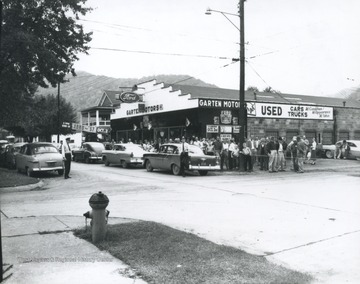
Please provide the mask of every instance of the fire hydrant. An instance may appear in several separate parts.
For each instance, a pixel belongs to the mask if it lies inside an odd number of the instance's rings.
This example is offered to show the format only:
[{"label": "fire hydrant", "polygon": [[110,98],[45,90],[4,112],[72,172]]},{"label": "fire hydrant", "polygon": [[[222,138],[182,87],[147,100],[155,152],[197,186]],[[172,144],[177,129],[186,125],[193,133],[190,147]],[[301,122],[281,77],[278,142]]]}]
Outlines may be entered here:
[{"label": "fire hydrant", "polygon": [[95,243],[99,242],[105,239],[107,228],[107,220],[109,215],[109,211],[105,209],[109,205],[109,200],[107,196],[100,191],[92,195],[89,200],[89,204],[92,210],[82,214],[87,218],[93,219],[90,221],[91,226],[92,242]]}]

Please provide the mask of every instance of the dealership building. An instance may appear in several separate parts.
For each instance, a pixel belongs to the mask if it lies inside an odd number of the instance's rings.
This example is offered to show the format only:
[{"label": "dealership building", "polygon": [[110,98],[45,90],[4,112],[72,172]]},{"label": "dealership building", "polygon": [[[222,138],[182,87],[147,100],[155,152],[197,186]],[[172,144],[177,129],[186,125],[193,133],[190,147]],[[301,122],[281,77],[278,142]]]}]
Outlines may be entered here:
[{"label": "dealership building", "polygon": [[[239,136],[239,91],[219,88],[178,85],[168,85],[152,80],[135,85],[133,90],[105,91],[98,106],[82,111],[82,117],[89,118],[81,120],[82,128],[90,126],[91,116],[98,114],[93,120],[98,123],[102,132],[108,133],[109,137],[117,141],[123,140],[142,141],[146,140],[153,141],[159,139],[174,139],[183,136],[191,137],[208,138],[219,136],[223,139],[235,138],[238,142]],[[315,137],[318,142],[324,144],[333,144],[339,140],[347,139],[360,140],[360,101],[335,98],[288,94],[245,91],[245,100],[247,111],[246,134],[256,137],[282,136],[289,140],[296,135],[305,135],[309,138]],[[110,120],[110,125],[108,131],[104,131],[104,124],[100,127],[101,121],[100,112],[106,120]]]}]

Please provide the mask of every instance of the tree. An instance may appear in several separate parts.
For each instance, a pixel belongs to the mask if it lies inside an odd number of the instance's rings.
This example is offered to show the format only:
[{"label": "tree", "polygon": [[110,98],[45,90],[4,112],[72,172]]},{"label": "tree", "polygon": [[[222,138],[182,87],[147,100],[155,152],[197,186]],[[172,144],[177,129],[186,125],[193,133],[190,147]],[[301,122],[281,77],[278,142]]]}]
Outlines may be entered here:
[{"label": "tree", "polygon": [[282,93],[279,91],[275,90],[270,86],[266,87],[263,91],[263,92],[274,93]]},{"label": "tree", "polygon": [[247,91],[252,91],[259,92],[259,89],[255,86],[249,86],[247,89]]},{"label": "tree", "polygon": [[[48,141],[50,141],[51,135],[58,132],[57,103],[57,96],[53,95],[47,95],[45,96],[37,96],[27,104],[22,113],[23,113],[22,121],[21,125],[14,126],[9,128],[16,135],[25,137],[34,137],[38,136],[43,138]],[[65,122],[76,122],[76,113],[71,104],[61,97],[60,98],[60,123]],[[61,128],[61,133],[66,134],[71,133],[71,129]]]},{"label": "tree", "polygon": [[14,116],[22,116],[18,114],[21,105],[26,104],[33,95],[37,86],[48,87],[49,83],[53,87],[64,80],[64,76],[69,72],[73,71],[73,64],[78,58],[77,53],[86,53],[90,49],[87,45],[91,40],[91,33],[84,33],[82,25],[76,23],[80,15],[86,15],[91,9],[84,6],[87,0],[3,0],[3,13],[0,56],[0,96],[1,100],[0,113],[0,125],[6,126],[9,122],[7,118]]}]

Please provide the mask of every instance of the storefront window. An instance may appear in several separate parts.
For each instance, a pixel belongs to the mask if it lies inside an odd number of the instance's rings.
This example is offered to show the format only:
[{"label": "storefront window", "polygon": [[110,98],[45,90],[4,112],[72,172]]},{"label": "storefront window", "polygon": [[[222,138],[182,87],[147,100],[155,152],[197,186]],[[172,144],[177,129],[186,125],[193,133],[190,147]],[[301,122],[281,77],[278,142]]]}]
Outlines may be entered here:
[{"label": "storefront window", "polygon": [[339,134],[339,140],[349,140],[349,132],[345,131],[340,131]]},{"label": "storefront window", "polygon": [[329,131],[325,131],[324,133],[323,131],[322,140],[322,144],[324,145],[328,145],[333,144],[333,133]]},{"label": "storefront window", "polygon": [[287,131],[286,134],[286,140],[289,144],[290,140],[291,142],[294,136],[298,136],[298,131]]},{"label": "storefront window", "polygon": [[360,131],[355,131],[354,134],[354,140],[360,140]]},{"label": "storefront window", "polygon": [[276,138],[276,140],[279,136],[278,131],[266,131],[265,134],[266,137],[271,137],[272,136]]}]

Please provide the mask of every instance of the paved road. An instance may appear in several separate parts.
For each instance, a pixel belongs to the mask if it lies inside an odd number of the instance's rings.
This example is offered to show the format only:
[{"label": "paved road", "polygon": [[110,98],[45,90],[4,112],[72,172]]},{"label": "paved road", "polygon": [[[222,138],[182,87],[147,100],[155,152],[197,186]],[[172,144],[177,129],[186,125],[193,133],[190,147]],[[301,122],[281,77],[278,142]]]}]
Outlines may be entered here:
[{"label": "paved road", "polygon": [[[270,260],[300,271],[311,273],[319,282],[330,283],[360,283],[360,218],[360,167],[345,171],[311,172],[303,174],[288,172],[274,174],[264,173],[257,173],[241,175],[235,173],[222,175],[210,173],[207,177],[196,176],[178,177],[168,173],[158,172],[149,173],[142,169],[124,169],[120,167],[106,167],[101,164],[90,164],[72,163],[72,179],[66,180],[53,175],[45,176],[45,187],[38,191],[11,193],[2,194],[2,211],[8,218],[17,217],[53,215],[80,215],[89,210],[88,199],[94,193],[100,190],[107,194],[110,200],[109,208],[111,217],[122,217],[156,221],[183,230],[191,232],[217,243],[234,246],[259,255],[265,255]],[[321,166],[320,160],[317,166]]]}]

